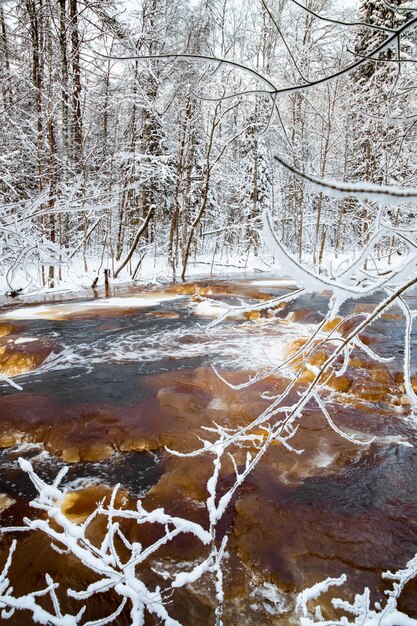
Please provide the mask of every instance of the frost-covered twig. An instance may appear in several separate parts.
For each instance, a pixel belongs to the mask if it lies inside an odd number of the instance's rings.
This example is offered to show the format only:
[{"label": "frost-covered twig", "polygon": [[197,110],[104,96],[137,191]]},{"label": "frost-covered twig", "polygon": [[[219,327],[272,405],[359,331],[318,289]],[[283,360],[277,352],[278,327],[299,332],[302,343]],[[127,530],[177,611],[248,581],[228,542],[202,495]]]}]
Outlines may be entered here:
[{"label": "frost-covered twig", "polygon": [[[327,290],[331,291],[333,295],[332,306],[332,314],[335,315],[343,302],[350,298],[359,298],[376,292],[382,289],[394,280],[398,282],[404,280],[416,266],[417,262],[415,255],[411,255],[396,271],[378,280],[374,279],[369,285],[362,287],[352,283],[352,275],[366,260],[369,250],[365,247],[358,259],[352,262],[350,266],[334,277],[327,277],[319,274],[305,267],[303,263],[295,259],[283,245],[275,233],[270,212],[264,211],[264,233],[271,249],[280,263],[307,293],[315,293]],[[375,236],[375,242],[379,237]]]},{"label": "frost-covered twig", "polygon": [[[54,583],[51,577],[47,573],[45,577],[47,585],[44,589],[32,592],[22,596],[16,597],[13,589],[8,578],[8,574],[16,547],[16,541],[14,540],[11,545],[6,563],[0,577],[0,614],[3,620],[7,620],[13,617],[17,611],[23,610],[31,612],[33,621],[40,624],[54,626],[78,626],[85,611],[85,606],[74,616],[62,613],[56,591],[58,585]],[[54,613],[51,613],[40,605],[36,599],[49,596],[52,602]],[[89,621],[85,626],[92,625]]]},{"label": "frost-covered twig", "polygon": [[345,183],[335,180],[320,178],[313,175],[304,173],[300,171],[280,157],[274,156],[279,164],[296,176],[305,180],[310,183],[320,191],[324,191],[335,197],[353,197],[366,200],[373,200],[377,202],[385,202],[388,204],[392,204],[402,200],[417,200],[417,188],[405,187],[404,188],[392,185],[380,185],[363,181],[358,183],[352,182]]},{"label": "frost-covered twig", "polygon": [[363,594],[356,594],[353,604],[338,598],[333,598],[331,602],[334,608],[348,613],[350,617],[344,616],[339,619],[324,619],[320,606],[316,607],[314,617],[308,608],[308,603],[316,599],[323,593],[328,592],[331,587],[343,585],[347,579],[345,573],[338,579],[327,579],[306,589],[297,596],[297,609],[300,614],[300,626],[312,626],[316,624],[323,626],[417,626],[417,619],[410,617],[398,610],[398,600],[406,584],[417,576],[417,554],[406,565],[404,569],[400,569],[393,573],[388,571],[382,574],[383,578],[393,580],[393,588],[385,591],[388,598],[384,606],[379,603],[371,604],[371,594],[369,589],[365,588]]},{"label": "frost-covered twig", "polygon": [[[114,489],[109,505],[100,504],[85,522],[77,523],[68,518],[63,512],[61,507],[66,491],[60,488],[60,484],[68,468],[63,468],[50,486],[36,474],[29,461],[19,459],[20,467],[27,473],[38,492],[37,498],[31,503],[33,507],[46,513],[46,517],[35,519],[24,518],[24,527],[3,529],[6,531],[17,531],[38,530],[50,538],[52,547],[60,552],[70,553],[90,571],[99,576],[99,580],[91,584],[83,591],[67,590],[68,595],[81,601],[86,601],[97,593],[104,593],[112,589],[120,596],[120,604],[114,613],[95,622],[99,626],[114,623],[126,604],[130,603],[131,626],[138,626],[143,623],[146,611],[168,626],[179,626],[179,622],[169,616],[163,592],[160,587],[149,589],[139,577],[137,566],[146,560],[162,546],[181,533],[190,533],[204,545],[212,543],[212,534],[195,522],[166,514],[162,508],[147,512],[138,500],[136,510],[116,508],[115,504],[118,487]],[[34,599],[41,592],[33,592],[22,599],[13,596],[7,577],[11,562],[11,556],[15,548],[15,542],[1,579],[4,589],[0,602],[11,609],[31,609],[34,621],[59,626],[76,626],[81,618],[82,611],[75,617],[68,616],[46,617],[40,613]],[[138,524],[158,524],[163,531],[161,538],[145,548],[138,542],[130,542],[119,524],[122,519],[134,520]],[[107,516],[107,529],[99,546],[87,537],[90,524],[96,516]],[[180,572],[175,578],[172,589],[196,579],[200,576]],[[224,549],[224,545],[211,561],[211,571],[217,571]],[[128,550],[128,558],[123,560],[116,547],[116,537]],[[54,600],[56,587],[51,582],[41,595],[50,594]],[[203,567],[196,573],[203,574]],[[59,609],[58,599],[55,606]]]}]

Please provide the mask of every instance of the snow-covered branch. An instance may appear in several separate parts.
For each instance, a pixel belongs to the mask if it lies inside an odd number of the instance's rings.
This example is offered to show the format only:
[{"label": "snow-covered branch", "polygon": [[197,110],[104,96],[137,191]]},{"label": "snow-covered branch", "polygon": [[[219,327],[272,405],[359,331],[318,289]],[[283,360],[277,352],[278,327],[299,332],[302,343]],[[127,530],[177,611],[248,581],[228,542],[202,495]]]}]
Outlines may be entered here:
[{"label": "snow-covered branch", "polygon": [[346,612],[350,617],[344,616],[339,619],[324,619],[319,604],[315,609],[315,617],[307,605],[334,586],[341,586],[348,580],[344,574],[338,579],[327,579],[300,593],[297,600],[297,608],[300,613],[300,626],[312,626],[316,624],[324,626],[417,626],[417,619],[408,616],[398,609],[398,601],[406,584],[417,576],[417,555],[408,562],[404,568],[392,573],[388,571],[382,574],[383,578],[393,580],[393,588],[386,590],[387,600],[383,606],[377,602],[373,604],[371,600],[371,591],[365,587],[363,594],[356,594],[353,603],[337,598],[332,599],[333,608]]}]

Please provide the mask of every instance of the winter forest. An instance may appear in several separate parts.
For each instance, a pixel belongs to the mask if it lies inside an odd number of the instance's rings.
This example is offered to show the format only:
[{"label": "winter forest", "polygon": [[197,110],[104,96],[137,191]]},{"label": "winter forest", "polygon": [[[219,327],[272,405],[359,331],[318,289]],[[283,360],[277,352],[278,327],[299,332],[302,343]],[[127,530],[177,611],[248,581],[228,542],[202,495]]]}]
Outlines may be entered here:
[{"label": "winter forest", "polygon": [[417,312],[417,2],[404,0],[0,0],[0,624],[70,626],[210,626],[417,626],[417,369],[414,322]]},{"label": "winter forest", "polygon": [[[321,271],[329,256],[340,258],[369,243],[377,216],[372,197],[329,193],[298,174],[355,183],[408,186],[413,184],[415,45],[412,10],[399,12],[384,2],[363,2],[360,9],[320,2],[214,2],[81,2],[71,0],[56,2],[5,2],[1,8],[1,126],[2,268],[6,291],[58,285],[78,267],[93,277],[108,268],[113,276],[138,277],[143,257],[165,260],[173,277],[185,277],[189,261],[204,255],[214,264],[234,261],[245,267],[251,255],[262,258],[262,213],[268,210],[280,241],[290,253]],[[386,208],[382,222],[387,228],[376,247],[373,263],[393,263],[408,242],[395,236],[395,228],[410,229],[414,211],[405,194],[403,205]]]}]

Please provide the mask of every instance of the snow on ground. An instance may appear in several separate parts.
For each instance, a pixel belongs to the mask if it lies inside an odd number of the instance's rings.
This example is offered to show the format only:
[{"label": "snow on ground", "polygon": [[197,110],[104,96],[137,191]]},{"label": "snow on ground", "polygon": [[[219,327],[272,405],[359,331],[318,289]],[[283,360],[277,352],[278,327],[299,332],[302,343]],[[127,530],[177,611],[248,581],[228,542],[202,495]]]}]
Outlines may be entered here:
[{"label": "snow on ground", "polygon": [[[7,272],[8,268],[0,266],[0,296],[14,290],[22,289],[22,295],[30,295],[68,292],[86,289],[90,291],[94,280],[98,276],[97,288],[104,286],[104,269],[109,268],[111,277],[114,269],[111,262],[103,263],[97,258],[75,258],[71,259],[71,266],[61,266],[62,279],[58,279],[58,268],[55,268],[55,287],[42,286],[42,277],[38,267],[14,270],[13,281]],[[260,287],[279,288],[285,287],[292,288],[297,284],[292,277],[288,277],[288,270],[280,265],[266,252],[259,256],[252,254],[244,258],[238,255],[217,258],[215,263],[212,255],[202,255],[188,263],[186,279],[236,274],[247,272],[272,273],[273,278],[266,277],[253,283]],[[148,255],[143,260],[135,279],[136,283],[169,282],[173,280],[172,268],[165,257]],[[336,258],[332,255],[328,255],[323,259],[322,268],[329,277],[334,275],[352,262],[355,256],[353,253],[340,255]],[[405,262],[406,258],[402,255],[393,255],[388,259],[380,259],[377,263],[377,272],[391,271]],[[127,266],[119,275],[117,279],[110,278],[110,285],[118,285],[132,281],[130,268]],[[177,269],[177,279],[182,269]],[[372,267],[368,271],[372,273]]]},{"label": "snow on ground", "polygon": [[[83,258],[73,258],[69,267],[64,265],[61,269],[62,279],[58,279],[58,268],[55,268],[55,287],[42,286],[42,280],[38,268],[22,270],[17,270],[11,283],[13,290],[23,289],[22,295],[30,295],[76,291],[87,288],[90,292],[94,280],[98,274],[99,280],[96,287],[101,288],[104,284],[104,269],[109,268],[112,277],[113,271],[111,264],[102,264],[100,260],[92,258],[87,259],[87,270]],[[220,259],[218,263],[213,263],[212,255],[199,257],[188,265],[186,278],[198,277],[208,277],[221,274],[233,274],[245,272],[269,272],[273,268],[259,257],[252,255],[244,259],[237,256],[231,256],[226,259]],[[165,257],[155,257],[148,255],[144,259],[135,279],[136,283],[169,282],[173,280],[172,268]],[[11,288],[7,281],[7,268],[2,268],[0,263],[0,296],[9,292]],[[127,266],[116,279],[110,278],[110,285],[118,285],[128,282],[132,282],[131,275]],[[178,267],[177,279],[181,271]]]}]

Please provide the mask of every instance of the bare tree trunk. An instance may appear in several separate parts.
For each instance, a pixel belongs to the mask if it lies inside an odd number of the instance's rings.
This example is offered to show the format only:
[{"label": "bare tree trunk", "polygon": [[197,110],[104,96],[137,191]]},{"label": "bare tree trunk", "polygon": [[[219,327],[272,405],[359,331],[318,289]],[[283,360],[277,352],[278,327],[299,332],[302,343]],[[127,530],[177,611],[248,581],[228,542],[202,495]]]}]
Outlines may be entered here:
[{"label": "bare tree trunk", "polygon": [[12,105],[12,95],[10,87],[10,60],[7,29],[3,10],[0,6],[0,52],[5,72],[5,77],[2,81],[3,87],[3,95],[4,109]]},{"label": "bare tree trunk", "polygon": [[[50,186],[49,195],[49,206],[50,210],[49,219],[49,238],[52,243],[56,243],[56,219],[53,211],[55,204],[55,199],[57,187],[56,154],[56,146],[54,124],[51,111],[48,121],[48,131],[49,153],[49,182]],[[50,265],[48,274],[49,282],[49,287],[53,288],[55,276],[54,265]]]},{"label": "bare tree trunk", "polygon": [[174,281],[176,276],[176,270],[178,259],[178,233],[180,209],[180,189],[183,177],[184,169],[184,156],[187,134],[187,129],[191,116],[191,105],[189,95],[187,93],[185,105],[185,112],[181,130],[178,155],[178,159],[175,186],[173,198],[174,207],[171,220],[169,241],[168,254],[169,262],[172,268]]},{"label": "bare tree trunk", "polygon": [[30,32],[32,48],[32,79],[35,90],[35,106],[37,122],[37,144],[38,176],[38,186],[40,193],[43,189],[43,162],[44,158],[43,143],[43,109],[42,104],[43,82],[41,52],[41,36],[38,11],[42,9],[42,3],[37,7],[35,0],[26,0],[26,7],[30,22]]},{"label": "bare tree trunk", "polygon": [[67,165],[67,161],[69,153],[69,105],[68,82],[68,65],[67,40],[66,0],[59,0],[60,8],[59,39],[61,63],[61,95],[62,103],[61,107],[62,111],[62,160],[64,168],[64,177]]},{"label": "bare tree trunk", "polygon": [[145,233],[148,227],[150,221],[153,215],[155,208],[152,204],[143,223],[137,232],[133,242],[129,250],[127,255],[122,263],[119,267],[114,274],[114,278],[116,278],[124,267],[128,264],[132,257],[135,251],[141,236]]},{"label": "bare tree trunk", "polygon": [[181,279],[184,280],[192,243],[196,229],[206,209],[208,201],[208,196],[212,166],[210,163],[210,159],[213,146],[215,132],[218,124],[218,120],[216,120],[217,115],[220,105],[218,104],[215,111],[215,118],[213,122],[210,134],[206,158],[206,171],[201,206],[191,226],[188,236],[183,259],[183,266],[181,275]]},{"label": "bare tree trunk", "polygon": [[[39,5],[36,4],[36,0],[25,0],[25,4],[30,24],[30,32],[32,51],[32,80],[35,92],[36,132],[37,161],[38,177],[38,190],[40,194],[43,190],[44,186],[44,155],[43,142],[44,138],[43,113],[42,99],[43,91],[43,81],[41,51],[42,50],[41,37],[41,30],[39,20],[39,14],[42,8],[42,0],[40,0]],[[42,285],[46,284],[45,268],[42,264],[41,272],[42,280]],[[41,231],[43,230],[44,220],[41,215],[38,220],[39,226]]]},{"label": "bare tree trunk", "polygon": [[80,54],[80,43],[78,27],[78,0],[70,0],[71,41],[72,75],[73,86],[72,93],[73,134],[72,132],[74,167],[79,174],[83,171],[83,130],[81,100],[81,77]]}]

